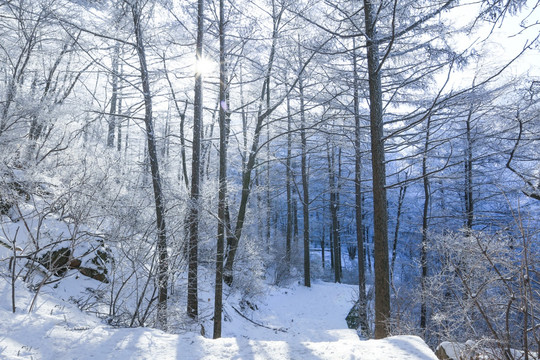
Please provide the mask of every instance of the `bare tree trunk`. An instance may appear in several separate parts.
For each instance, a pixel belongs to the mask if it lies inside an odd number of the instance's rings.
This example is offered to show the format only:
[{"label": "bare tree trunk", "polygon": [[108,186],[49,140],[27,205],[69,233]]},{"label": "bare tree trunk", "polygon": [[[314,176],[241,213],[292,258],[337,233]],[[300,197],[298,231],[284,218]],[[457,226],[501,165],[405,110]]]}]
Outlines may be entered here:
[{"label": "bare tree trunk", "polygon": [[[268,117],[267,119],[266,130],[267,134],[266,151],[266,190],[266,243],[267,249],[269,252],[269,247],[271,232],[271,212],[270,183],[270,123]],[[269,79],[266,83],[266,110],[268,111],[271,107],[270,103],[271,99],[271,85]],[[275,6],[273,6],[273,14],[275,17]]]},{"label": "bare tree trunk", "polygon": [[337,161],[338,169],[336,180],[336,198],[335,196],[336,204],[335,211],[336,217],[336,221],[335,233],[337,240],[337,246],[339,254],[338,261],[339,259],[339,276],[341,282],[342,276],[342,255],[341,232],[341,225],[339,221],[340,199],[341,190],[342,168],[342,150],[339,146],[337,157]]},{"label": "bare tree trunk", "polygon": [[224,247],[227,224],[226,198],[227,194],[227,153],[229,129],[227,70],[226,60],[225,37],[224,0],[219,0],[219,32],[220,54],[220,76],[219,99],[219,124],[220,128],[219,151],[219,179],[218,202],[218,218],[216,264],[215,291],[214,320],[213,339],[221,338],[223,301],[223,275]]},{"label": "bare tree trunk", "polygon": [[[286,243],[286,262],[288,271],[290,269],[291,257],[291,246],[293,234],[294,221],[293,217],[292,180],[293,175],[292,172],[292,120],[289,95],[287,98],[287,147],[286,170],[286,185],[287,207]],[[324,249],[323,251],[323,259],[324,257]]]},{"label": "bare tree trunk", "polygon": [[325,240],[324,242],[325,237],[324,226],[323,228],[323,232],[320,244],[321,248],[321,259],[322,265],[321,263],[323,270],[325,267]]},{"label": "bare tree trunk", "polygon": [[[117,124],[117,149],[118,153],[121,153],[122,149],[122,123],[120,120]],[[122,95],[123,94],[119,93],[117,103],[117,107],[118,114],[122,115]]]},{"label": "bare tree trunk", "polygon": [[390,272],[392,281],[393,281],[394,273],[395,260],[397,255],[397,247],[399,235],[400,221],[404,199],[406,194],[407,185],[400,186],[400,191],[398,197],[398,204],[396,218],[396,225],[394,231],[394,237],[393,241],[392,250]]},{"label": "bare tree trunk", "polygon": [[[188,289],[187,310],[188,316],[194,319],[198,319],[198,269],[199,209],[201,162],[201,132],[203,104],[202,103],[202,74],[196,71],[195,78],[195,85],[193,131],[192,156],[191,200],[188,224],[189,228],[188,263]],[[202,61],[203,40],[204,28],[203,29],[204,13],[204,0],[198,0],[197,40],[196,45],[196,61]]]},{"label": "bare tree trunk", "polygon": [[472,230],[472,228],[474,217],[474,207],[472,174],[472,166],[473,166],[471,130],[471,124],[472,116],[473,112],[471,107],[466,120],[466,139],[465,162],[464,160],[465,168],[465,191],[464,195],[465,203],[466,227],[467,230]]},{"label": "bare tree trunk", "polygon": [[[298,242],[299,233],[298,218],[298,205],[295,196],[292,196],[293,201],[292,202],[292,208],[293,218],[292,216],[293,222],[293,239],[295,243]],[[295,191],[293,189],[293,195]]]},{"label": "bare tree trunk", "polygon": [[[212,155],[212,151],[215,148],[211,146],[213,142],[212,141],[215,125],[215,114],[219,112],[219,103],[216,102],[216,108],[213,113],[212,118],[210,124],[206,128],[206,136],[204,129],[201,134],[201,163],[200,167],[201,171],[200,179],[210,179],[210,167]],[[201,123],[201,129],[205,128],[203,123]],[[203,140],[207,139],[207,141]]]},{"label": "bare tree trunk", "polygon": [[185,104],[184,111],[180,113],[180,131],[179,136],[180,134],[181,154],[182,176],[183,176],[186,189],[190,188],[188,173],[187,168],[186,154],[185,135],[184,128],[185,130],[185,114],[187,110],[187,101]]},{"label": "bare tree trunk", "polygon": [[[334,258],[333,237],[333,232],[331,228],[331,221],[330,223],[330,227],[328,233],[330,256],[330,269],[333,270],[334,268]],[[323,209],[328,209],[329,213],[330,215],[331,211],[330,206],[326,207],[326,202],[324,198],[323,199]],[[331,218],[331,214],[330,216],[329,214],[330,220]],[[325,234],[324,230],[322,234]]]},{"label": "bare tree trunk", "polygon": [[333,243],[333,232],[331,228],[328,235],[329,237],[329,250],[330,248],[331,269],[334,270],[335,268],[335,258],[334,254],[335,254]]},{"label": "bare tree trunk", "polygon": [[167,242],[165,216],[165,210],[161,185],[161,181],[154,134],[154,128],[152,114],[152,99],[149,80],[148,73],[141,21],[141,16],[142,10],[139,6],[139,2],[134,2],[131,7],[132,13],[137,47],[136,48],[139,60],[142,86],[144,99],[145,111],[145,121],[148,152],[154,192],[158,238],[157,244],[158,260],[158,294],[157,317],[157,326],[162,329],[166,329],[167,325],[167,304],[168,282],[168,265]]},{"label": "bare tree trunk", "polygon": [[[306,127],[305,115],[304,92],[302,75],[301,74],[298,82],[300,97],[300,111],[301,123],[300,125],[301,129],[300,133],[301,139],[301,167],[302,189],[303,195],[302,199],[303,211],[303,244],[304,252],[303,250],[304,264],[304,284],[307,288],[311,286],[310,273],[310,235],[309,212],[309,206],[310,202],[309,197],[309,182],[307,170],[307,150]],[[299,42],[298,47],[300,66],[301,68],[300,46]]]},{"label": "bare tree trunk", "polygon": [[[272,221],[272,212],[271,190],[270,161],[270,123],[271,122],[267,121],[266,130],[267,135],[266,150],[266,224],[265,225],[266,231],[265,237],[266,241],[266,248],[268,252],[270,248],[271,229]],[[267,110],[270,106],[269,102],[271,97],[267,96]],[[270,94],[269,90],[267,94]]]},{"label": "bare tree trunk", "polygon": [[340,270],[341,264],[341,252],[339,248],[339,224],[337,210],[338,212],[336,179],[335,168],[335,161],[334,146],[330,147],[329,143],[327,143],[327,153],[328,171],[330,195],[329,208],[331,219],[331,231],[332,237],[331,246],[333,250],[333,260],[334,280],[337,284],[341,282]]},{"label": "bare tree trunk", "polygon": [[381,73],[379,57],[379,50],[374,13],[371,0],[364,0],[364,7],[367,53],[370,102],[370,123],[373,179],[374,225],[374,250],[375,272],[375,338],[380,339],[389,336],[390,300],[388,245],[388,227],[387,203],[385,182],[386,178],[384,144]]},{"label": "bare tree trunk", "polygon": [[425,331],[427,323],[427,317],[426,292],[425,294],[428,269],[427,258],[427,242],[428,222],[430,198],[429,178],[427,171],[427,159],[429,146],[431,126],[431,116],[427,117],[426,134],[422,164],[424,199],[422,229],[422,238],[420,259],[421,265],[421,298],[422,298],[420,314],[420,327]]},{"label": "bare tree trunk", "polygon": [[245,172],[248,155],[248,138],[247,134],[248,126],[248,115],[247,117],[248,112],[246,108],[244,97],[244,92],[243,69],[240,65],[239,73],[240,85],[239,83],[240,97],[241,114],[242,122],[242,145],[243,145],[241,153],[242,161],[242,170]]},{"label": "bare tree trunk", "polygon": [[180,131],[179,136],[180,134],[181,154],[182,176],[183,176],[186,189],[190,188],[188,173],[187,168],[186,154],[185,135],[184,128],[185,130],[185,114],[187,110],[187,101],[185,104],[184,111],[180,113]]},{"label": "bare tree trunk", "polygon": [[363,229],[362,202],[362,169],[361,146],[361,138],[360,107],[359,102],[360,98],[358,68],[356,48],[356,44],[353,38],[353,79],[355,132],[355,212],[358,265],[359,300],[359,322],[361,330],[364,335],[368,335],[369,331],[369,326],[367,318],[367,300],[365,286],[365,255]]},{"label": "bare tree trunk", "polygon": [[117,109],[118,93],[118,83],[119,75],[118,77],[120,48],[119,43],[115,43],[112,61],[112,91],[109,117],[108,124],[107,143],[107,147],[112,148],[114,147],[115,134],[116,120]]}]

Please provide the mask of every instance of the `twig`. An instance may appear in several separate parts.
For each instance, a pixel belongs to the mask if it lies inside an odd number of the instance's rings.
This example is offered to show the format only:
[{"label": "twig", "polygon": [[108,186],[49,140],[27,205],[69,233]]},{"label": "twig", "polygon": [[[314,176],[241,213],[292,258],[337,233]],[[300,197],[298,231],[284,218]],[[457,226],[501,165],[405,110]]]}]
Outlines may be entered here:
[{"label": "twig", "polygon": [[255,325],[272,330],[277,332],[278,331],[286,333],[288,329],[280,328],[276,328],[268,326],[258,323],[251,319],[247,317],[243,314],[237,309],[233,306],[231,306],[237,313],[245,319],[247,320]]}]

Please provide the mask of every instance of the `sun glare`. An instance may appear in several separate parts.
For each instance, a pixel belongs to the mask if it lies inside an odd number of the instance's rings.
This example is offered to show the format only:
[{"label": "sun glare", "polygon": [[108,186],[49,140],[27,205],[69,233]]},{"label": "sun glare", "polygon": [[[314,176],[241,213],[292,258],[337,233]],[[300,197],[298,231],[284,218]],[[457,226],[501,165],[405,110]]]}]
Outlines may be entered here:
[{"label": "sun glare", "polygon": [[203,75],[203,76],[211,74],[215,72],[217,68],[217,64],[213,61],[209,59],[203,57],[202,59],[198,60],[195,61],[195,73]]}]

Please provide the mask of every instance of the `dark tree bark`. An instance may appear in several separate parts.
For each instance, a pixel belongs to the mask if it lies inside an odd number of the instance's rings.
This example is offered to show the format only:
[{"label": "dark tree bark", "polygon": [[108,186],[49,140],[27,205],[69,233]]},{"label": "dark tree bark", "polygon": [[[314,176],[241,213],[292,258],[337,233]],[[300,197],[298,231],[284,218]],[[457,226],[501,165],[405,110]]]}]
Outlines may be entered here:
[{"label": "dark tree bark", "polygon": [[112,61],[112,91],[108,124],[107,143],[107,147],[112,148],[114,147],[115,134],[116,120],[117,111],[118,93],[118,81],[119,77],[118,75],[119,65],[120,47],[118,43],[115,43]]},{"label": "dark tree bark", "polygon": [[[286,170],[286,185],[287,207],[286,241],[286,258],[287,270],[290,270],[291,256],[291,246],[294,228],[292,188],[293,173],[292,172],[292,119],[290,103],[290,99],[287,95],[287,147]],[[323,250],[323,262],[324,260],[324,248]]]},{"label": "dark tree bark", "polygon": [[[266,131],[267,135],[266,148],[266,232],[265,236],[267,249],[269,251],[270,246],[271,226],[271,217],[272,213],[271,206],[270,181],[270,122],[267,117]],[[270,81],[266,81],[266,110],[269,110],[271,106],[271,86]],[[274,16],[276,15],[274,9]]]},{"label": "dark tree bark", "polygon": [[187,168],[186,154],[185,133],[184,131],[185,127],[185,114],[187,110],[187,101],[183,112],[179,113],[180,117],[180,128],[179,130],[181,149],[180,148],[181,153],[182,176],[183,176],[186,189],[190,188],[188,173]]},{"label": "dark tree bark", "polygon": [[[120,121],[118,122],[117,123],[117,151],[120,153],[122,150],[122,135],[123,137],[122,130],[122,122]],[[118,94],[117,105],[117,110],[118,114],[122,115],[122,94],[120,93]]]},{"label": "dark tree bark", "polygon": [[339,221],[340,201],[341,190],[342,168],[342,150],[340,146],[337,155],[337,164],[338,170],[336,180],[335,182],[336,186],[336,194],[335,198],[336,202],[335,211],[336,216],[335,223],[336,225],[334,229],[336,239],[337,239],[336,243],[339,254],[338,258],[339,264],[339,276],[341,282],[342,276],[342,255],[341,232],[341,225]]},{"label": "dark tree bark", "polygon": [[403,204],[407,189],[407,185],[402,185],[399,192],[398,199],[398,204],[396,218],[396,225],[394,231],[394,237],[392,246],[392,250],[390,270],[391,278],[393,279],[395,273],[394,270],[395,262],[397,254],[397,246],[399,237],[400,221],[402,212]]},{"label": "dark tree bark", "polygon": [[[270,249],[271,230],[272,222],[272,209],[271,188],[270,163],[271,165],[270,156],[270,145],[271,141],[270,136],[270,121],[267,120],[266,129],[267,136],[266,147],[266,210],[266,227],[265,225],[266,232],[265,236],[266,244],[266,248],[268,252]],[[270,98],[268,95],[267,100],[267,110],[270,106],[269,102]],[[269,89],[266,93],[270,94]]]},{"label": "dark tree bark", "polygon": [[[310,271],[310,233],[309,210],[310,201],[309,198],[309,182],[307,170],[307,150],[306,127],[305,113],[304,94],[303,77],[301,74],[298,81],[300,97],[300,114],[301,122],[300,126],[301,130],[300,132],[301,142],[301,167],[302,189],[303,221],[303,239],[304,275],[304,284],[307,288],[311,286]],[[300,66],[302,65],[300,53],[300,43],[298,47]]]},{"label": "dark tree bark", "polygon": [[424,199],[422,223],[422,238],[420,259],[421,265],[421,297],[422,299],[420,313],[420,326],[425,331],[427,323],[427,317],[426,292],[426,284],[428,271],[427,256],[427,238],[429,214],[430,196],[429,180],[427,168],[427,159],[429,146],[431,126],[431,116],[427,117],[426,134],[422,164],[423,187],[424,193]]},{"label": "dark tree bark", "polygon": [[390,292],[389,279],[387,205],[385,182],[386,182],[383,123],[382,94],[381,76],[375,14],[370,0],[364,0],[364,6],[368,69],[370,104],[370,122],[373,182],[374,222],[374,249],[375,273],[375,339],[385,338],[389,333],[388,322],[390,318]]},{"label": "dark tree bark", "polygon": [[138,2],[134,2],[131,6],[136,42],[136,48],[139,60],[142,86],[142,91],[144,99],[145,113],[144,119],[146,128],[147,146],[153,185],[156,213],[156,217],[158,236],[157,242],[158,262],[158,290],[157,323],[158,327],[165,330],[167,326],[167,304],[168,282],[168,265],[167,242],[164,202],[154,134],[154,128],[152,114],[152,99],[149,81],[142,27],[141,22],[142,8],[140,8]]},{"label": "dark tree bark", "polygon": [[335,254],[333,243],[333,232],[331,228],[328,235],[329,237],[329,244],[331,265],[331,269],[334,270],[335,268],[335,261],[334,252]]},{"label": "dark tree bark", "polygon": [[227,224],[227,210],[226,206],[227,188],[227,153],[229,129],[228,98],[227,68],[226,61],[225,36],[224,0],[219,0],[219,27],[220,61],[219,112],[220,139],[219,137],[219,179],[218,202],[218,218],[217,241],[216,264],[215,291],[214,320],[213,339],[221,338],[222,321],[223,293],[223,275],[224,247]]},{"label": "dark tree bark", "polygon": [[[299,237],[298,215],[298,203],[297,205],[296,197],[293,196],[292,206],[292,210],[293,216],[292,214],[293,224],[293,238],[294,242],[297,242]],[[293,195],[295,191],[293,188]],[[294,172],[293,175],[294,177]]]},{"label": "dark tree bark", "polygon": [[324,229],[323,227],[323,232],[320,244],[321,248],[321,259],[322,265],[321,263],[323,270],[325,267],[325,243],[324,239],[325,239]]},{"label": "dark tree bark", "polygon": [[334,281],[337,283],[341,283],[341,256],[339,236],[338,203],[337,197],[338,193],[336,182],[335,165],[335,159],[334,146],[330,147],[330,143],[327,143],[327,153],[328,171],[330,195],[329,208],[331,219],[331,243],[333,258]]},{"label": "dark tree bark", "polygon": [[472,230],[474,215],[473,183],[472,176],[473,158],[472,149],[471,126],[472,115],[473,113],[472,108],[471,108],[466,119],[466,140],[465,159],[464,163],[465,169],[465,190],[464,195],[465,207],[466,223],[465,225],[467,230]]},{"label": "dark tree bark", "polygon": [[359,322],[361,330],[364,335],[368,335],[369,331],[369,326],[367,316],[367,300],[365,286],[365,255],[363,229],[362,184],[362,167],[361,144],[361,130],[360,107],[359,103],[360,99],[359,86],[358,65],[357,61],[356,44],[353,38],[353,87],[354,95],[353,99],[355,127],[355,212],[358,265],[359,299]]},{"label": "dark tree bark", "polygon": [[240,65],[239,73],[240,85],[239,83],[240,97],[241,114],[242,122],[242,145],[243,145],[241,153],[242,161],[242,170],[245,172],[248,155],[248,112],[246,108],[247,106],[245,102],[244,95],[244,86],[243,73],[243,69]]},{"label": "dark tree bark", "polygon": [[[195,75],[193,132],[192,153],[192,169],[190,202],[190,211],[188,220],[189,232],[188,255],[188,289],[187,310],[188,316],[194,319],[198,319],[198,256],[199,226],[199,208],[200,186],[201,162],[201,131],[203,111],[202,96],[202,74],[196,71]],[[196,49],[196,61],[202,61],[203,42],[204,26],[203,28],[204,14],[204,0],[198,0],[197,34]]]},{"label": "dark tree bark", "polygon": [[[215,118],[216,114],[219,114],[219,104],[217,101],[216,104],[215,111],[213,111],[212,118],[208,126],[204,126],[204,122],[201,122],[201,129],[203,129],[201,133],[201,164],[200,166],[201,172],[200,176],[203,180],[205,177],[208,181],[210,178],[210,168],[211,158],[213,147],[211,147],[212,141],[204,141],[204,139],[212,139],[214,136],[215,122]],[[203,130],[206,129],[206,131]]]}]

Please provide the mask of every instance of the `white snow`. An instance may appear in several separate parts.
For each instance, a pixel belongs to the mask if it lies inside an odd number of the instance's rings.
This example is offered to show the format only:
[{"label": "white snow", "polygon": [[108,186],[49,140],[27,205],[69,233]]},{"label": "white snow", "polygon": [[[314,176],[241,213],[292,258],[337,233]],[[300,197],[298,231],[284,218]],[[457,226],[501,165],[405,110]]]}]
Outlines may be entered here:
[{"label": "white snow", "polygon": [[[420,338],[413,336],[397,336],[382,340],[361,341],[354,330],[347,329],[345,318],[354,297],[354,286],[315,282],[311,288],[295,285],[285,288],[271,287],[268,295],[256,302],[257,307],[240,309],[237,305],[232,305],[231,296],[224,307],[229,320],[223,323],[223,338],[218,340],[209,339],[195,333],[171,334],[148,328],[116,328],[106,325],[98,319],[77,309],[75,305],[46,293],[40,293],[32,314],[27,311],[34,295],[20,281],[16,287],[17,309],[15,315],[11,311],[11,286],[8,278],[0,278],[0,359],[161,359],[214,359],[369,359],[436,359],[435,355]],[[265,327],[257,325],[238,314],[234,308],[240,311],[244,316]],[[213,329],[206,329],[207,337]]]}]

